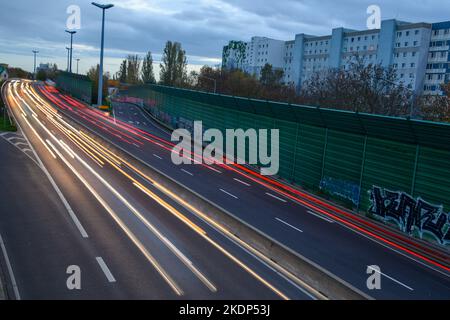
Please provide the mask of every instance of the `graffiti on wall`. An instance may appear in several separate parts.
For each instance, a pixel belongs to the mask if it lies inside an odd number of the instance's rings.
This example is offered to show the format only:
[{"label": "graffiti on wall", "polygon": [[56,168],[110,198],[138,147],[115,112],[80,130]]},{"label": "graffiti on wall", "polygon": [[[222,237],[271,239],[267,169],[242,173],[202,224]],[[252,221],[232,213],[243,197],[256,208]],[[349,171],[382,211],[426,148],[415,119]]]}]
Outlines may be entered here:
[{"label": "graffiti on wall", "polygon": [[415,199],[406,193],[384,189],[374,186],[369,192],[371,204],[368,212],[385,221],[395,222],[400,230],[410,235],[417,235],[422,239],[424,234],[429,234],[439,243],[445,245],[450,244],[450,213],[445,213],[442,205],[434,205],[426,201],[419,197]]},{"label": "graffiti on wall", "polygon": [[335,196],[351,201],[354,205],[358,205],[359,200],[360,190],[359,185],[354,183],[350,181],[343,180],[325,176],[320,183],[320,188],[325,191]]}]

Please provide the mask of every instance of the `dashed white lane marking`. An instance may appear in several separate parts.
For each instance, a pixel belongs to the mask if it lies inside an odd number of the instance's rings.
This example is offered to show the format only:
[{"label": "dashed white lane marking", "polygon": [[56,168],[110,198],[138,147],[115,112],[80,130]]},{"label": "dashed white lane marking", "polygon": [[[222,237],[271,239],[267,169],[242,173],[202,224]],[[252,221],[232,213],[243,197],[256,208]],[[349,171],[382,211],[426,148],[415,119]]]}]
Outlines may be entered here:
[{"label": "dashed white lane marking", "polygon": [[236,199],[240,199],[238,197],[222,189],[220,189],[220,191]]},{"label": "dashed white lane marking", "polygon": [[284,224],[297,231],[301,233],[302,233],[304,232],[300,229],[292,225],[281,219],[277,218],[276,219],[276,220]]},{"label": "dashed white lane marking", "polygon": [[251,185],[243,181],[236,178],[234,178],[234,180],[248,187],[252,186]]},{"label": "dashed white lane marking", "polygon": [[99,265],[106,277],[110,283],[116,282],[116,280],[109,269],[104,261],[101,257],[96,257],[96,259]]},{"label": "dashed white lane marking", "polygon": [[20,294],[18,288],[15,277],[13,271],[4,243],[2,236],[0,234],[0,246],[4,256],[6,263],[8,272],[11,280],[11,285],[12,283],[14,293],[16,298],[16,300],[21,300]]},{"label": "dashed white lane marking", "polygon": [[153,155],[153,156],[161,160],[164,159],[158,155],[154,154]]},{"label": "dashed white lane marking", "polygon": [[266,195],[267,195],[282,202],[287,203],[287,200],[281,198],[274,195],[270,193],[267,193],[266,191]]},{"label": "dashed white lane marking", "polygon": [[414,289],[399,281],[394,278],[387,275],[376,269],[371,266],[366,266],[370,269],[371,269],[376,272],[391,280],[396,283],[408,289],[409,290],[413,291]]},{"label": "dashed white lane marking", "polygon": [[217,173],[222,174],[222,172],[210,166],[207,166],[207,168]]},{"label": "dashed white lane marking", "polygon": [[307,211],[308,213],[313,215],[316,216],[316,217],[328,222],[329,223],[334,223],[336,222],[319,214],[312,211]]},{"label": "dashed white lane marking", "polygon": [[191,176],[194,176],[194,174],[184,169],[181,169],[181,171]]}]

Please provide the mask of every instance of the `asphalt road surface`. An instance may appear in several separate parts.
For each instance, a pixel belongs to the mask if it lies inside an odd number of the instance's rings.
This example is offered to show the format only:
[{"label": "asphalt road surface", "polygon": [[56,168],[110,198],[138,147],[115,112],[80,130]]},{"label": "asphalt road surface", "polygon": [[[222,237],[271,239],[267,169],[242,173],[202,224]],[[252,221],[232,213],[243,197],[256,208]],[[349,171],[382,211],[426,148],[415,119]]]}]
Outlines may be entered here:
[{"label": "asphalt road surface", "polygon": [[[8,102],[29,145],[33,158],[5,140],[0,143],[2,176],[9,186],[2,194],[0,231],[5,245],[4,264],[12,266],[6,276],[10,296],[23,299],[262,299],[315,299],[314,295],[300,285],[274,270],[272,264],[264,262],[225,234],[201,220],[173,200],[145,176],[145,172],[137,172],[128,160],[118,157],[57,115],[51,107],[35,96],[29,83],[15,82],[7,87]],[[81,290],[68,290],[67,281],[71,275],[66,272],[70,266],[77,266],[81,271]]]},{"label": "asphalt road surface", "polygon": [[[114,294],[119,298],[225,298],[242,299],[286,298],[301,299],[312,298],[301,286],[293,284],[183,208],[171,202],[170,198],[129,166],[89,140],[88,133],[78,133],[82,127],[72,128],[64,122],[69,116],[90,129],[95,134],[104,137],[285,245],[375,298],[392,299],[450,299],[450,283],[448,271],[372,237],[361,231],[357,231],[330,216],[325,215],[246,174],[218,166],[187,165],[177,166],[170,161],[170,134],[135,105],[121,104],[115,107],[116,121],[48,88],[37,86],[34,90],[30,83],[16,82],[7,88],[8,99],[15,115],[42,162],[61,190],[88,236],[84,239],[80,229],[66,210],[54,209],[54,213],[65,218],[64,225],[44,226],[47,231],[72,228],[80,243],[71,245],[80,255],[80,264],[92,265],[92,283],[104,286],[112,291],[93,290],[92,297],[109,297]],[[21,274],[16,276],[19,290],[24,297],[40,297],[43,288],[26,279],[30,277],[32,266],[15,257],[17,251],[8,248],[15,244],[21,233],[14,233],[8,237],[6,230],[4,236],[13,269],[25,268]],[[61,291],[47,291],[49,296],[79,295],[84,298],[84,290],[74,294],[65,287],[67,260],[61,267],[48,269],[48,278],[60,271],[61,279],[57,281]],[[368,266],[380,266],[382,282],[382,290],[368,290],[366,283]],[[101,256],[117,282],[109,282],[98,261]],[[42,255],[31,246],[21,254],[29,259]],[[22,212],[32,205],[39,212],[53,212],[37,204],[23,206]],[[51,203],[62,203],[56,193],[48,190],[42,192],[57,199]],[[97,284],[94,275],[95,271],[103,273],[103,283]],[[81,249],[88,247],[90,256]],[[154,289],[148,289],[149,283],[154,283]],[[51,251],[57,255],[61,247]],[[188,217],[188,223],[179,218]],[[28,203],[24,195],[23,203]]]}]

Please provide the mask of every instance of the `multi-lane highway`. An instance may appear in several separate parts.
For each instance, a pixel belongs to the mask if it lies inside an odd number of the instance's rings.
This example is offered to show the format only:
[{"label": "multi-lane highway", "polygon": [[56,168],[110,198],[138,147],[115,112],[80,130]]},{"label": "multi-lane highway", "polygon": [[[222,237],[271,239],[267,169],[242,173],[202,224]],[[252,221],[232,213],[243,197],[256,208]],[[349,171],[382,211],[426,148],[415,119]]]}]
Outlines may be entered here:
[{"label": "multi-lane highway", "polygon": [[[12,184],[6,195],[10,194],[11,210],[7,211],[8,201],[3,198],[1,232],[5,244],[7,259],[11,268],[10,280],[14,279],[10,285],[16,298],[28,299],[32,298],[177,299],[314,299],[315,295],[290,278],[275,270],[272,264],[242,246],[240,242],[197,217],[170,197],[170,191],[155,183],[150,176],[136,168],[130,160],[116,155],[89,136],[85,129],[71,124],[36,93],[29,82],[13,81],[6,86],[7,101],[32,150],[36,161],[16,153],[21,151],[9,146],[5,151],[9,156]],[[66,273],[68,266],[78,266],[81,270],[81,290],[68,290],[66,283],[70,275]],[[29,168],[25,177],[20,176],[24,166]]]},{"label": "multi-lane highway", "polygon": [[[7,85],[5,94],[13,114],[34,148],[37,160],[49,184],[61,192],[53,192],[53,204],[66,204],[63,210],[50,209],[45,212],[40,225],[51,219],[51,224],[37,228],[37,232],[57,232],[68,235],[67,246],[72,248],[74,264],[86,265],[87,279],[91,288],[104,288],[86,293],[86,297],[173,298],[277,298],[306,299],[315,296],[298,282],[292,281],[262,262],[263,258],[243,250],[236,239],[231,239],[192,212],[168,190],[154,183],[148,173],[138,170],[132,161],[137,158],[170,177],[294,251],[304,256],[374,298],[397,299],[450,299],[450,281],[448,269],[442,264],[367,229],[342,218],[337,207],[327,210],[301,193],[285,192],[288,187],[264,180],[243,168],[224,166],[189,165],[177,166],[171,162],[170,134],[136,106],[120,104],[115,107],[116,119],[90,108],[52,88],[15,80]],[[28,281],[32,267],[27,259],[51,254],[58,255],[63,245],[40,254],[40,238],[36,235],[36,247],[31,245],[21,251],[9,249],[12,270],[16,270],[17,286],[23,297],[38,297],[45,286],[37,280]],[[65,265],[70,263],[63,259],[57,263],[50,258],[41,260],[35,271],[43,274],[41,279],[50,279],[55,274],[56,287],[47,291],[48,296],[71,297],[72,293],[65,288]],[[366,268],[373,265],[381,267],[382,290],[368,290]],[[94,140],[95,136],[105,138],[134,157],[121,158]],[[21,233],[8,231],[5,226],[0,231],[6,243],[14,246]],[[32,219],[41,212],[36,203],[36,213],[24,213]],[[58,220],[47,217],[59,214]],[[27,228],[20,228],[27,237]]]}]

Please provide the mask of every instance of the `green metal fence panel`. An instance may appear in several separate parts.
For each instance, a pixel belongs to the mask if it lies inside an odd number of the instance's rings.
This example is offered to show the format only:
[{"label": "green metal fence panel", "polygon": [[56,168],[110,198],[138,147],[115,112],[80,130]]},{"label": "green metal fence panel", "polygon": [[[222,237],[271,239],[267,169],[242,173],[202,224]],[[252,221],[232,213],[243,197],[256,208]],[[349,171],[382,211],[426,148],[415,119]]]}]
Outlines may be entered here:
[{"label": "green metal fence panel", "polygon": [[299,135],[295,150],[296,154],[296,159],[294,177],[294,182],[302,186],[312,189],[318,189],[320,185],[323,164],[324,148],[325,150],[326,129],[307,125],[300,125]]},{"label": "green metal fence panel", "polygon": [[92,81],[86,76],[60,71],[59,70],[56,80],[56,84],[58,88],[83,101],[90,104],[92,103]]},{"label": "green metal fence panel", "polygon": [[368,138],[366,149],[366,156],[362,186],[361,201],[361,208],[366,209],[370,206],[370,192],[374,186],[382,188],[391,191],[396,192],[396,191],[409,193],[411,189],[415,162],[415,157],[416,147],[410,144],[406,144],[385,140],[374,138]]},{"label": "green metal fence panel", "polygon": [[321,186],[322,190],[352,203],[357,206],[359,202],[361,173],[363,164],[363,157],[365,136],[353,134],[333,130],[329,130],[325,159],[323,176],[321,179]]},{"label": "green metal fence panel", "polygon": [[[446,124],[342,111],[206,93],[154,85],[132,87],[124,94],[142,100],[145,108],[157,118],[175,128],[181,127],[191,129],[194,121],[202,121],[204,129],[215,128],[225,133],[225,129],[279,129],[280,137],[279,145],[280,163],[279,177],[310,190],[320,190],[350,207],[367,213],[387,223],[396,225],[403,231],[416,237],[433,239],[441,244],[450,244],[450,179],[450,125]],[[434,220],[426,220],[433,211]],[[251,151],[247,145],[246,152]]]},{"label": "green metal fence panel", "polygon": [[421,197],[432,203],[440,204],[444,205],[446,209],[450,208],[450,154],[446,151],[425,147],[421,147],[419,153],[417,170],[413,197]]}]

